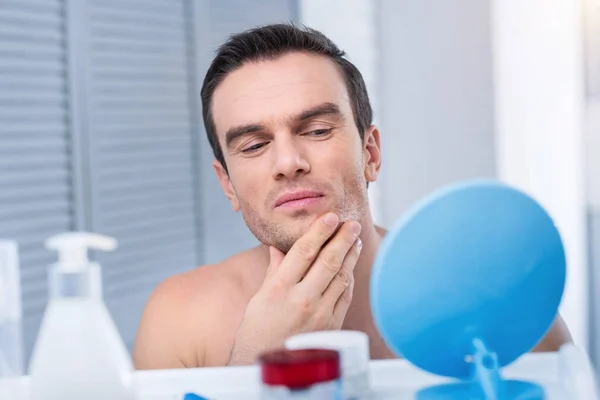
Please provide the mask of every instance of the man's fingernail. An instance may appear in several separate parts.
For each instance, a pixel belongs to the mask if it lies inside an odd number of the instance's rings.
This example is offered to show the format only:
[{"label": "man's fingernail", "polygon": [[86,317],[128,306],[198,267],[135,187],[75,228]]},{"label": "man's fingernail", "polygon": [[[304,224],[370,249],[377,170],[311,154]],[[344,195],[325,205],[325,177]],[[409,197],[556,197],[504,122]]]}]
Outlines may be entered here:
[{"label": "man's fingernail", "polygon": [[357,221],[352,221],[351,224],[351,229],[354,234],[358,235],[361,231],[361,227],[360,223],[356,222]]},{"label": "man's fingernail", "polygon": [[357,238],[355,242],[355,246],[360,250],[362,246],[362,240],[359,238]]},{"label": "man's fingernail", "polygon": [[326,225],[331,226],[337,226],[339,220],[336,214],[328,213],[324,218],[323,220]]}]

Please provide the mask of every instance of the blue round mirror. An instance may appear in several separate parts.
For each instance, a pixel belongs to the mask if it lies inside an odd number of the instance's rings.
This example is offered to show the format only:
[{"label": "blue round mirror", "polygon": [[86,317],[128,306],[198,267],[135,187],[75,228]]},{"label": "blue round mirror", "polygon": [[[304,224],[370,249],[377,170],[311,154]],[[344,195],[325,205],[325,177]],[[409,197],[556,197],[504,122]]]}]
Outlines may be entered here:
[{"label": "blue round mirror", "polygon": [[376,325],[387,344],[397,355],[405,358],[416,366],[431,373],[465,379],[473,373],[468,357],[473,353],[473,341],[478,338],[497,356],[499,367],[505,366],[533,348],[549,329],[556,316],[564,289],[566,270],[564,250],[560,236],[551,218],[539,204],[524,193],[495,181],[471,181],[444,188],[427,197],[406,214],[385,237],[374,263],[371,280],[371,306]]}]

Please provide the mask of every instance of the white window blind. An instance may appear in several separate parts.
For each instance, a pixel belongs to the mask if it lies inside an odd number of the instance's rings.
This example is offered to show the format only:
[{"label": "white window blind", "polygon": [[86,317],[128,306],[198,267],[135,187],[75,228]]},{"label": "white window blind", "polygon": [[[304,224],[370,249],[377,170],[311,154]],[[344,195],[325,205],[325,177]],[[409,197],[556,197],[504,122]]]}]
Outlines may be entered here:
[{"label": "white window blind", "polygon": [[46,269],[55,257],[43,247],[44,239],[53,234],[74,229],[74,219],[69,127],[64,2],[60,0],[33,1],[25,0],[2,0],[0,4],[0,237],[16,240],[20,250],[25,340],[26,349],[30,350],[35,339],[47,299]]},{"label": "white window blind", "polygon": [[[91,254],[103,267],[104,297],[126,343],[132,347],[143,307],[155,286],[167,277],[226,257],[255,243],[240,218],[230,210],[209,166],[213,158],[202,126],[199,91],[213,49],[230,34],[259,24],[295,20],[295,1],[136,0],[0,0],[0,237],[17,240],[20,250],[25,318],[26,352],[29,357],[47,301],[47,267],[57,256],[43,247],[43,240],[56,233],[82,229],[117,237],[121,246],[112,254]],[[207,240],[209,236],[222,243],[216,250]],[[210,260],[206,249],[213,249]]]},{"label": "white window blind", "polygon": [[91,0],[88,5],[86,30],[88,63],[87,82],[87,137],[91,183],[91,226],[93,231],[110,235],[118,239],[120,246],[114,253],[96,255],[103,268],[105,299],[127,343],[132,344],[143,307],[150,293],[160,281],[171,275],[197,267],[203,261],[200,246],[202,229],[198,214],[201,208],[194,189],[199,183],[196,175],[197,149],[194,137],[199,133],[193,123],[191,111],[195,104],[191,75],[193,42],[190,34],[189,1]]}]

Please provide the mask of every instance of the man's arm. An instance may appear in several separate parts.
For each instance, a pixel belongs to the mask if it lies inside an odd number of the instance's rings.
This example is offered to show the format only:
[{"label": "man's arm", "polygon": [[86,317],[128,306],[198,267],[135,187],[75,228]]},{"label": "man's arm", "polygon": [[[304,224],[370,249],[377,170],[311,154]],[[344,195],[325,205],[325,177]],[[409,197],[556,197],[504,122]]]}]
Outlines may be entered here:
[{"label": "man's arm", "polygon": [[536,346],[533,350],[535,352],[551,352],[558,351],[562,345],[573,341],[569,331],[561,316],[558,315],[551,328],[546,335]]}]

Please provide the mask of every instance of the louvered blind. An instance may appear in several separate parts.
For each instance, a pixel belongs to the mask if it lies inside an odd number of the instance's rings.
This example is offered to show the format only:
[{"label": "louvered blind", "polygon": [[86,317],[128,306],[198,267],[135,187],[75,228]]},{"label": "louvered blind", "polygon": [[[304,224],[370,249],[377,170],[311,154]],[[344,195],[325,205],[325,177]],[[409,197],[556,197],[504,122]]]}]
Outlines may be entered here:
[{"label": "louvered blind", "polygon": [[[230,255],[255,243],[239,216],[232,214],[210,167],[212,156],[199,119],[199,85],[205,72],[197,64],[210,61],[203,56],[232,33],[262,23],[295,20],[297,1],[187,0],[0,0],[0,237],[18,240],[20,247],[27,356],[31,352],[47,300],[47,267],[57,256],[43,248],[43,240],[53,234],[73,230],[88,230],[117,237],[121,245],[115,253],[93,255],[103,266],[105,300],[126,342],[131,347],[137,330],[139,318],[151,291],[166,277]],[[208,230],[218,246],[206,240]],[[203,248],[215,249],[209,258]]]},{"label": "louvered blind", "polygon": [[193,95],[190,72],[190,40],[187,1],[115,1],[90,1],[89,12],[89,129],[93,203],[93,230],[116,237],[121,245],[115,253],[97,256],[104,269],[104,292],[109,307],[126,341],[131,345],[134,339],[140,315],[148,296],[158,283],[170,275],[197,267],[203,261],[198,247],[201,239],[198,214],[200,207],[193,191],[198,182],[195,175],[196,149],[190,108]]},{"label": "louvered blind", "polygon": [[73,213],[68,105],[66,72],[65,19],[63,0],[32,1],[28,0],[1,0],[0,5],[0,237],[17,240],[20,249],[25,339],[28,354],[36,337],[47,299],[47,266],[57,258],[42,246],[48,236],[73,229]]}]

